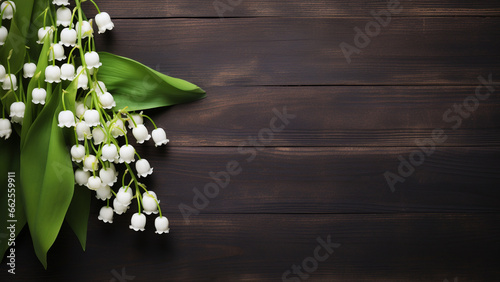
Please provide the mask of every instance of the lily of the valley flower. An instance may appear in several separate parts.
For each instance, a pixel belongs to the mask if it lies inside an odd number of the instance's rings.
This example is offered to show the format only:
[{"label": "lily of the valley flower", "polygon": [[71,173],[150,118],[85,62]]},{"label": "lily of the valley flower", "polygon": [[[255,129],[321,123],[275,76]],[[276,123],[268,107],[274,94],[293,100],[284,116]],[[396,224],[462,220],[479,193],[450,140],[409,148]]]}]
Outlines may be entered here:
[{"label": "lily of the valley flower", "polygon": [[25,78],[29,78],[33,77],[36,70],[36,64],[32,63],[25,63],[23,66],[23,77]]},{"label": "lily of the valley flower", "polygon": [[75,29],[64,28],[61,32],[60,36],[60,40],[61,39],[59,43],[65,45],[63,46],[70,47],[68,46],[74,47],[76,44],[77,37],[77,33]]},{"label": "lily of the valley flower", "polygon": [[6,27],[2,26],[0,28],[0,46],[4,45],[6,40],[8,36],[8,31]]},{"label": "lily of the valley flower", "polygon": [[130,163],[135,161],[135,148],[131,145],[123,145],[120,149],[119,153],[120,157],[119,162],[121,163],[125,162],[126,163]]},{"label": "lily of the valley flower", "polygon": [[76,131],[79,142],[85,140],[85,138],[90,139],[92,138],[92,136],[90,128],[85,122],[81,121],[78,121],[76,125]]},{"label": "lily of the valley flower", "polygon": [[91,190],[96,190],[102,187],[103,185],[102,181],[101,181],[100,177],[96,176],[90,176],[88,180],[87,187]]},{"label": "lily of the valley flower", "polygon": [[142,231],[146,230],[144,228],[146,224],[146,217],[144,214],[134,213],[131,219],[131,225],[128,227],[136,231]]},{"label": "lily of the valley flower", "polygon": [[17,79],[15,75],[13,74],[7,74],[4,78],[2,86],[3,90],[11,90],[16,91],[18,88],[17,83]]},{"label": "lily of the valley flower", "polygon": [[73,145],[70,151],[71,152],[72,160],[73,161],[78,163],[82,162],[85,157],[85,147],[82,145]]},{"label": "lily of the valley flower", "polygon": [[153,167],[152,169],[149,163],[146,159],[141,159],[136,162],[136,167],[137,173],[139,177],[146,177],[151,174],[153,173]]},{"label": "lily of the valley flower", "polygon": [[167,218],[163,216],[160,217],[160,216],[155,219],[155,225],[156,231],[154,232],[158,234],[169,233],[169,222]]},{"label": "lily of the valley flower", "polygon": [[87,64],[87,69],[98,68],[103,65],[102,64],[100,61],[100,59],[98,53],[94,51],[90,51],[92,52],[88,52],[84,54],[86,64]]},{"label": "lily of the valley flower", "polygon": [[12,1],[6,1],[1,4],[0,9],[2,11],[4,11],[2,18],[3,19],[12,19],[15,11],[16,10],[16,6],[14,2]]},{"label": "lily of the valley flower", "polygon": [[99,112],[96,110],[93,109],[85,111],[84,115],[84,119],[88,126],[92,127],[100,124],[100,120],[99,122],[100,117]]},{"label": "lily of the valley flower", "polygon": [[53,30],[51,26],[47,26],[45,27],[41,27],[38,31],[38,38],[39,40],[35,41],[39,44],[44,44],[45,37],[48,35],[49,37],[50,35],[50,41],[52,41],[53,37]]},{"label": "lily of the valley flower", "polygon": [[34,88],[32,92],[32,103],[35,104],[39,104],[43,105],[45,104],[46,96],[47,94],[45,89],[43,88]]},{"label": "lily of the valley flower", "polygon": [[0,82],[3,82],[6,76],[6,71],[4,66],[0,64]]},{"label": "lily of the valley flower", "polygon": [[113,223],[113,209],[110,207],[105,206],[101,208],[99,214],[98,219],[101,220],[106,223]]},{"label": "lily of the valley flower", "polygon": [[45,72],[45,82],[52,83],[60,83],[61,81],[61,71],[58,65],[50,65],[46,67]]},{"label": "lily of the valley flower", "polygon": [[11,126],[11,122],[7,119],[3,118],[0,118],[0,138],[3,138],[8,139],[10,136],[12,132]]},{"label": "lily of the valley flower", "polygon": [[111,199],[112,195],[112,194],[110,186],[106,185],[103,185],[103,186],[97,189],[96,192],[96,198],[100,200],[106,200]]},{"label": "lily of the valley flower", "polygon": [[156,214],[158,213],[158,209],[157,202],[159,203],[160,202],[157,198],[156,194],[152,191],[147,191],[149,192],[144,192],[142,197],[143,211],[148,215],[153,214],[151,213]]},{"label": "lily of the valley flower", "polygon": [[51,47],[52,49],[49,54],[49,61],[53,61],[55,56],[55,58],[58,62],[59,61],[65,60],[67,58],[65,54],[64,48],[62,44],[56,43],[58,44],[52,44]]},{"label": "lily of the valley flower", "polygon": [[76,110],[76,114],[77,118],[79,118],[83,117],[84,113],[87,109],[87,108],[83,103],[82,101],[76,101],[75,104]]},{"label": "lily of the valley flower", "polygon": [[100,34],[105,32],[107,30],[112,30],[114,27],[114,25],[108,13],[104,12],[101,12],[95,16],[95,21],[99,29],[98,33]]},{"label": "lily of the valley flower", "polygon": [[89,155],[85,157],[83,163],[83,170],[86,171],[95,171],[99,169],[99,162],[95,155]]},{"label": "lily of the valley flower", "polygon": [[75,69],[74,65],[66,63],[61,66],[61,80],[67,80],[71,81],[74,79],[75,75]]},{"label": "lily of the valley flower", "polygon": [[67,0],[53,0],[52,3],[52,4],[60,6],[67,6],[69,5],[69,1]]},{"label": "lily of the valley flower", "polygon": [[116,196],[116,198],[120,204],[127,206],[130,205],[133,195],[132,188],[128,187],[121,187],[117,193]]},{"label": "lily of the valley flower", "polygon": [[87,21],[82,21],[82,22],[81,26],[79,22],[76,26],[77,35],[81,33],[82,39],[92,35],[92,28],[91,24]]},{"label": "lily of the valley flower", "polygon": [[90,172],[82,170],[83,169],[78,168],[75,172],[75,181],[78,185],[82,186],[86,186],[90,177]]},{"label": "lily of the valley flower", "polygon": [[103,94],[108,91],[107,90],[106,86],[103,81],[93,82],[93,88],[97,94],[99,96]]},{"label": "lily of the valley flower", "polygon": [[101,104],[104,109],[111,109],[116,106],[116,103],[113,97],[109,92],[105,92],[105,93],[98,97]]},{"label": "lily of the valley flower", "polygon": [[111,125],[111,122],[107,123],[108,127],[109,125],[111,129],[111,133],[114,138],[125,135],[126,133],[126,129],[122,120],[120,119],[116,119]]},{"label": "lily of the valley flower", "polygon": [[63,6],[59,8],[58,7],[56,14],[57,22],[56,20],[56,25],[58,26],[62,26],[67,27],[70,25],[71,21],[72,14],[71,10]]},{"label": "lily of the valley flower", "polygon": [[103,161],[107,161],[112,162],[118,161],[119,157],[118,154],[118,150],[115,144],[107,144],[102,147],[102,154],[101,158]]},{"label": "lily of the valley flower", "polygon": [[138,113],[140,114],[132,114],[128,122],[129,122],[128,128],[129,127],[131,129],[135,128],[134,121],[136,125],[140,125],[143,124],[143,118],[142,114],[143,112]]},{"label": "lily of the valley flower", "polygon": [[72,111],[67,110],[65,111],[61,111],[58,116],[58,120],[59,122],[58,126],[62,128],[65,127],[72,127],[76,125],[74,115]]},{"label": "lily of the valley flower", "polygon": [[102,168],[99,172],[99,177],[100,177],[102,182],[105,184],[109,186],[113,186],[115,182],[116,184],[117,179],[116,172],[111,168]]},{"label": "lily of the valley flower", "polygon": [[148,141],[151,137],[151,136],[148,132],[147,128],[142,124],[138,124],[137,127],[133,128],[133,130],[132,132],[135,138],[136,138],[136,142],[140,144],[144,143],[144,141]]},{"label": "lily of the valley flower", "polygon": [[116,197],[113,201],[113,208],[115,213],[119,215],[123,214],[124,213],[129,209],[129,205],[123,205],[123,204],[119,202],[117,198]]},{"label": "lily of the valley flower", "polygon": [[96,127],[92,130],[92,134],[94,141],[94,145],[98,145],[102,143],[106,140],[106,136],[102,128],[100,127]]},{"label": "lily of the valley flower", "polygon": [[11,104],[10,109],[10,116],[12,120],[12,122],[20,123],[24,117],[25,109],[25,104],[22,102],[15,102]]},{"label": "lily of the valley flower", "polygon": [[166,134],[163,128],[158,128],[152,131],[152,137],[155,143],[155,147],[161,146],[167,144],[169,141],[170,140],[166,138]]}]

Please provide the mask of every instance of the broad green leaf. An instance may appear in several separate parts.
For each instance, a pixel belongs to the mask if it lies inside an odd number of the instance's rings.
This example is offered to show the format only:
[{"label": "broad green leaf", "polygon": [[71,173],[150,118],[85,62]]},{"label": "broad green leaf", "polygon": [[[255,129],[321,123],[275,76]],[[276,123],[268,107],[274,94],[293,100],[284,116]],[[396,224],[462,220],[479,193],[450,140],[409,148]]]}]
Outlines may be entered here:
[{"label": "broad green leaf", "polygon": [[205,91],[191,83],[180,79],[167,76],[131,59],[104,52],[100,52],[99,54],[102,65],[99,69],[97,76],[99,80],[104,82],[109,92],[113,95],[116,102],[116,109],[121,109],[128,106],[129,111],[141,110],[172,105],[189,102],[200,99],[205,97]]},{"label": "broad green leaf", "polygon": [[61,95],[61,86],[59,85],[52,94],[49,100],[32,125],[26,137],[26,141],[21,151],[21,185],[27,219],[36,255],[44,266],[47,267],[47,252],[55,241],[73,196],[74,188],[74,178],[71,160],[65,144],[63,129],[58,127],[58,113],[62,110]]},{"label": "broad green leaf", "polygon": [[73,198],[70,205],[66,215],[66,220],[70,226],[73,230],[79,240],[84,251],[86,247],[87,230],[90,209],[91,195],[91,191],[86,187],[75,185]]},{"label": "broad green leaf", "polygon": [[[0,183],[2,183],[0,190],[0,207],[2,210],[0,213],[0,258],[4,258],[5,251],[9,248],[8,241],[10,234],[7,228],[11,223],[7,222],[7,220],[18,220],[15,223],[15,232],[16,238],[26,223],[26,219],[24,213],[23,202],[20,191],[21,189],[19,163],[19,157],[20,153],[19,148],[19,138],[14,132],[8,140],[1,138],[0,141]],[[15,195],[15,218],[10,218],[7,211],[8,205],[8,195]],[[14,179],[15,191],[8,187],[8,173],[13,171],[15,175]]]},{"label": "broad green leaf", "polygon": [[16,6],[16,10],[10,25],[8,36],[5,43],[0,50],[0,60],[3,65],[7,67],[7,58],[10,50],[13,50],[13,54],[10,60],[11,73],[17,73],[22,67],[24,63],[26,50],[25,46],[27,34],[30,25],[32,9],[35,1],[33,0],[13,0]]}]

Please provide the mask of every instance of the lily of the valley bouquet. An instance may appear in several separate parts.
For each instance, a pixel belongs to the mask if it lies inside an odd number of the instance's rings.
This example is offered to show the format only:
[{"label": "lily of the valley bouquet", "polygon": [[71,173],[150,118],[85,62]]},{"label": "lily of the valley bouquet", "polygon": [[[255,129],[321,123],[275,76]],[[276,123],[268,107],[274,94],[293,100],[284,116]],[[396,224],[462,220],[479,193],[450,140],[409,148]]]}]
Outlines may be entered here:
[{"label": "lily of the valley bouquet", "polygon": [[[161,212],[160,199],[140,181],[154,171],[149,162],[137,153],[135,147],[147,141],[161,147],[169,142],[164,129],[156,127],[152,119],[145,115],[142,110],[192,101],[204,97],[205,92],[191,83],[164,75],[132,60],[96,50],[94,36],[113,29],[114,25],[108,13],[101,11],[93,0],[84,5],[95,5],[98,12],[94,19],[87,19],[82,9],[82,0],[13,0],[1,2],[0,47],[0,107],[2,112],[0,116],[0,229],[12,231],[7,237],[15,237],[27,223],[36,254],[43,265],[47,268],[47,253],[54,242],[65,219],[70,225],[85,248],[91,194],[103,203],[98,218],[106,223],[112,223],[114,215],[123,215],[132,204],[137,211],[130,216],[130,228],[136,231],[145,229],[147,215],[155,214],[155,230],[160,234],[169,232],[169,219]],[[0,253],[2,257],[13,242],[4,238],[0,243]]]}]

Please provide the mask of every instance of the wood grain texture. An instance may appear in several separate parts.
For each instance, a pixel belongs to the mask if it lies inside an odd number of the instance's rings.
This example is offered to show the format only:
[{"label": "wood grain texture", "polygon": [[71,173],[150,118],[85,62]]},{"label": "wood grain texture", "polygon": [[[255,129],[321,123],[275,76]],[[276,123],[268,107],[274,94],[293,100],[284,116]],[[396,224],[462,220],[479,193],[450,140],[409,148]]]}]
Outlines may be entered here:
[{"label": "wood grain texture", "polygon": [[[467,97],[475,95],[475,86],[453,87],[432,86],[404,87],[385,86],[381,87],[366,86],[356,87],[211,87],[204,89],[210,94],[205,99],[194,103],[153,111],[152,115],[161,127],[165,128],[171,141],[170,146],[234,146],[247,145],[249,136],[258,138],[261,131],[271,127],[271,123],[276,116],[275,110],[295,115],[286,126],[280,119],[274,123],[284,129],[270,136],[262,134],[265,146],[342,146],[351,147],[372,146],[385,147],[396,146],[415,147],[418,140],[430,138],[434,129],[440,128],[445,130],[448,140],[436,146],[499,146],[500,132],[498,127],[500,99],[496,92],[485,100],[480,102],[476,110],[470,112],[470,116],[463,118],[459,127],[453,130],[458,120],[443,119],[443,115],[456,104],[462,104]],[[460,115],[455,112],[448,117]]]},{"label": "wood grain texture", "polygon": [[[109,0],[100,2],[100,10],[111,12],[112,17],[119,18],[181,17],[219,17],[220,13],[216,10],[215,6],[221,7],[219,11],[224,11],[221,5],[227,4],[226,10],[221,16],[226,17],[357,17],[362,16],[370,17],[370,12],[387,9],[387,1],[381,0],[363,0],[353,1],[343,0],[339,1],[327,0],[320,0],[302,1],[298,0],[278,1],[248,0],[236,0],[232,1],[224,0],[213,1],[195,0],[190,1],[176,0],[163,1],[147,0],[136,1],[132,0]],[[500,16],[500,6],[498,2],[485,0],[471,1],[447,0],[443,1],[422,0],[418,1],[400,1],[403,10],[397,16]],[[93,13],[97,12],[89,2],[86,8]]]},{"label": "wood grain texture", "polygon": [[341,85],[476,85],[478,75],[499,74],[500,70],[498,52],[500,45],[497,39],[500,35],[500,18],[396,18],[358,54],[353,54],[349,65],[339,46],[343,42],[354,45],[355,27],[364,27],[369,20],[361,18],[342,19],[314,18],[243,18],[239,19],[228,19],[222,22],[216,19],[182,19],[116,20],[116,28],[105,38],[99,38],[98,50],[109,51],[138,60],[151,67],[175,77],[181,77],[190,81],[195,81],[203,88],[211,86]]},{"label": "wood grain texture", "polygon": [[[280,281],[283,273],[294,265],[301,265],[303,260],[314,255],[318,237],[340,244],[324,262],[320,262],[316,271],[312,272],[307,281],[441,281],[447,278],[460,277],[460,281],[494,281],[500,273],[496,263],[490,259],[499,252],[500,219],[499,215],[435,214],[365,215],[361,214],[327,215],[240,215],[235,214],[203,215],[186,225],[177,216],[171,216],[173,231],[167,236],[159,236],[150,232],[137,233],[127,229],[129,217],[116,217],[113,226],[97,221],[95,213],[91,215],[88,250],[83,252],[68,228],[49,253],[49,270],[45,271],[40,268],[27,241],[26,232],[19,238],[18,271],[14,281],[113,281],[113,270],[121,274],[123,270],[136,281]],[[3,275],[6,267],[3,263],[0,270]]]}]

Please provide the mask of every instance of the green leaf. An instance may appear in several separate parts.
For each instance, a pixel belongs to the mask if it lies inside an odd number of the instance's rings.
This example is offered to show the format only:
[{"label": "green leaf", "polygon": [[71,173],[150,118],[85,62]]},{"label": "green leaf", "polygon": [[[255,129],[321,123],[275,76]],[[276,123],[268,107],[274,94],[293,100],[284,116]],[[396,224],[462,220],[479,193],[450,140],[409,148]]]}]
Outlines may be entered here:
[{"label": "green leaf", "polygon": [[30,26],[31,14],[35,0],[14,0],[16,7],[15,13],[10,25],[8,36],[5,43],[0,50],[0,57],[1,63],[5,66],[7,66],[7,58],[10,50],[13,50],[13,54],[10,60],[11,73],[17,73],[22,67],[24,63],[26,48],[25,48],[27,33]]},{"label": "green leaf", "polygon": [[99,53],[102,64],[97,74],[98,80],[105,82],[108,91],[113,95],[116,102],[116,108],[121,109],[128,106],[127,110],[131,111],[149,109],[159,107],[167,106],[194,101],[205,97],[205,91],[191,83],[180,79],[167,76],[131,59],[104,52]]},{"label": "green leaf", "polygon": [[[21,197],[20,189],[19,158],[19,138],[16,134],[12,134],[8,140],[1,138],[0,141],[0,183],[2,183],[0,191],[0,207],[2,210],[0,213],[0,258],[3,258],[5,251],[9,248],[8,239],[10,237],[10,233],[7,228],[11,223],[7,222],[7,220],[15,219],[15,232],[16,238],[26,223],[23,206],[23,201]],[[11,195],[15,195],[15,218],[10,218],[7,211],[9,194]],[[8,172],[14,172],[15,174],[14,178],[15,191],[8,187]]]},{"label": "green leaf", "polygon": [[58,114],[62,109],[61,85],[59,85],[52,94],[50,99],[34,122],[29,131],[21,151],[21,185],[27,219],[36,255],[44,266],[47,267],[47,252],[55,241],[73,196],[74,188],[74,177],[71,160],[65,142],[63,131],[58,125]]},{"label": "green leaf", "polygon": [[90,208],[91,196],[91,192],[88,188],[76,185],[75,186],[74,195],[66,215],[66,220],[70,226],[73,230],[79,240],[84,251],[86,247],[87,230]]}]

